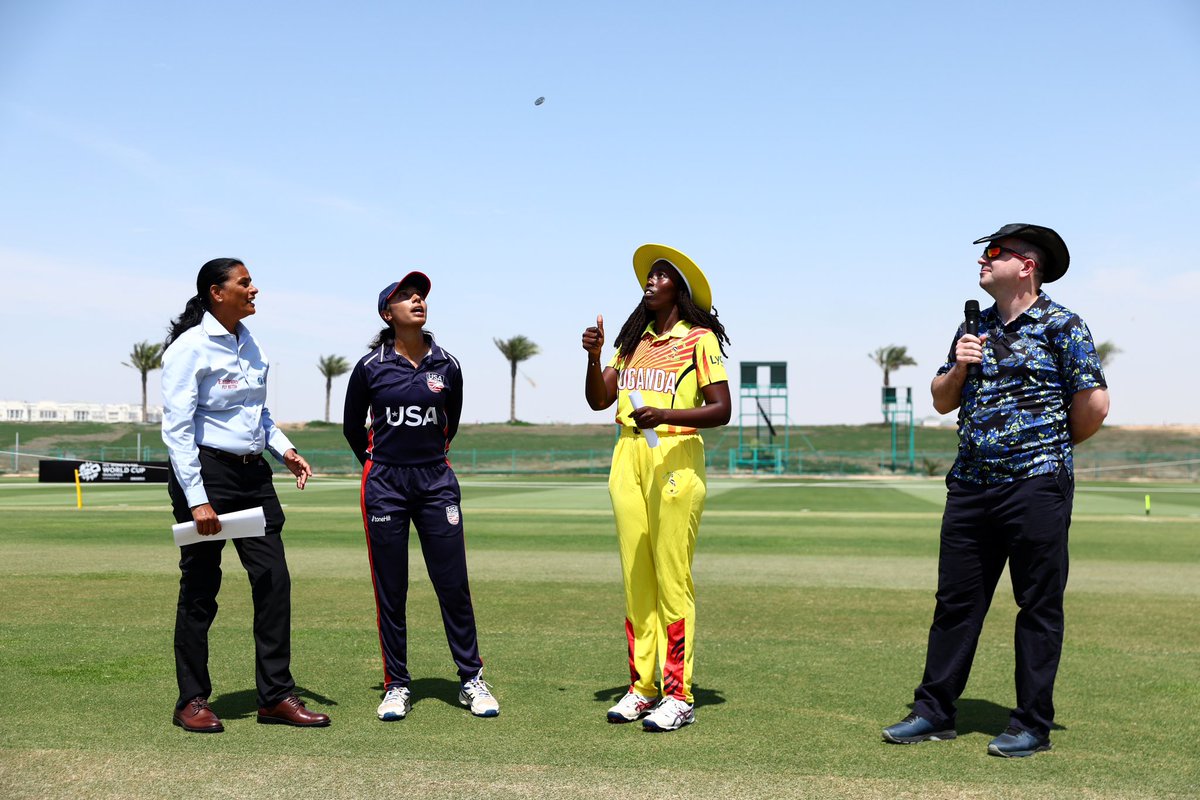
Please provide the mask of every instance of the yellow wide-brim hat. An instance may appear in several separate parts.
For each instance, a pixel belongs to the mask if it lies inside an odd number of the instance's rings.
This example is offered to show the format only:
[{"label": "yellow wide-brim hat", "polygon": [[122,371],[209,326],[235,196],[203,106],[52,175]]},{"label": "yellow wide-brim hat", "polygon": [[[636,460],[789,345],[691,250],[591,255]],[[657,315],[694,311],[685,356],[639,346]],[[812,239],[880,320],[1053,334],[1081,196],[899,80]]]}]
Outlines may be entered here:
[{"label": "yellow wide-brim hat", "polygon": [[673,266],[683,279],[695,305],[707,312],[711,311],[712,303],[712,292],[708,281],[704,273],[688,256],[673,248],[660,244],[645,244],[638,248],[633,255],[633,265],[640,287],[644,288],[652,267],[657,261],[664,261]]}]

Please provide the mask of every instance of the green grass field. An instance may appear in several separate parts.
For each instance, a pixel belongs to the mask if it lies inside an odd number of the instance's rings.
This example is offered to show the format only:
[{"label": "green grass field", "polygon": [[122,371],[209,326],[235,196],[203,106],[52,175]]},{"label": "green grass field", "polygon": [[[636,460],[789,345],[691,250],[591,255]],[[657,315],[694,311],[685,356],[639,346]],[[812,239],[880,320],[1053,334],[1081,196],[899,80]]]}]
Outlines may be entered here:
[{"label": "green grass field", "polygon": [[[535,797],[1158,798],[1200,796],[1200,489],[1193,485],[1082,484],[1077,494],[1065,651],[1059,678],[1054,751],[1014,762],[986,756],[986,742],[1004,727],[1013,698],[1012,599],[1001,584],[960,710],[957,741],[902,747],[881,744],[878,730],[905,715],[921,671],[932,600],[943,486],[940,481],[830,482],[713,480],[698,549],[697,725],[665,736],[605,723],[603,710],[624,690],[626,676],[619,569],[605,486],[597,480],[464,481],[464,512],[482,652],[503,711],[494,721],[471,718],[456,702],[457,686],[428,579],[415,559],[409,613],[415,705],[408,719],[387,725],[374,720],[382,675],[355,481],[325,479],[303,492],[278,484],[289,517],[285,534],[293,577],[293,670],[308,705],[333,715],[330,729],[306,730],[256,725],[248,586],[232,548],[227,548],[221,611],[212,632],[213,706],[227,723],[221,736],[189,735],[170,725],[175,688],[171,650],[177,571],[164,486],[87,487],[81,512],[71,486],[0,480],[0,796],[8,798],[177,797]],[[1153,517],[1143,515],[1144,493],[1153,494]]]}]

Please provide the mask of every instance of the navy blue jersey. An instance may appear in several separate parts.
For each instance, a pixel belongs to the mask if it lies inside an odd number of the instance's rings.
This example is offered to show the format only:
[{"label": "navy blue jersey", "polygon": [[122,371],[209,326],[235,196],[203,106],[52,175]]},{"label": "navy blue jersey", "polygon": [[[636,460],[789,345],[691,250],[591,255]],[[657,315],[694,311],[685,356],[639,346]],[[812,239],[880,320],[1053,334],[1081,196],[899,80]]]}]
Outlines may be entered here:
[{"label": "navy blue jersey", "polygon": [[344,408],[343,433],[356,457],[364,464],[368,458],[381,464],[397,466],[426,465],[443,461],[458,427],[462,409],[462,374],[457,360],[437,344],[429,334],[424,334],[430,349],[417,368],[395,352],[390,343],[385,343],[362,358],[353,368],[348,384]]},{"label": "navy blue jersey", "polygon": [[[1090,331],[1082,319],[1041,292],[1033,305],[1005,326],[994,305],[983,312],[978,331],[989,335],[984,345],[980,378],[965,383],[958,417],[960,441],[958,457],[949,475],[976,484],[997,484],[1055,472],[1061,467],[1073,470],[1073,448],[1069,427],[1069,413],[1073,395],[1083,390],[1107,386]],[[955,364],[954,344],[937,375],[946,374]],[[961,325],[953,342],[964,334]]]}]

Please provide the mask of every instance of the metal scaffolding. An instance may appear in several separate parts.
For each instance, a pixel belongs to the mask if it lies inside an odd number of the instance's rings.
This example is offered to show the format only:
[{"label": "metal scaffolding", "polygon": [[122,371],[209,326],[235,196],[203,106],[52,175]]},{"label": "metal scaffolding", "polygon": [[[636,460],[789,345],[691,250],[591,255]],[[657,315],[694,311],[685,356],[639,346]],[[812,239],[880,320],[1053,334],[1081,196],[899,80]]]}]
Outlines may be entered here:
[{"label": "metal scaffolding", "polygon": [[[897,470],[898,464],[897,458],[899,433],[898,429],[901,424],[907,426],[908,438],[908,459],[907,470],[912,473],[915,469],[915,438],[912,393],[912,387],[897,387],[883,386],[882,391],[881,407],[886,420],[889,424],[891,435],[891,468],[893,472]],[[898,397],[899,390],[903,390],[904,394],[903,402]]]},{"label": "metal scaffolding", "polygon": [[765,472],[780,474],[786,470],[789,447],[789,426],[787,372],[787,362],[744,362],[740,363],[739,418],[738,445],[735,456],[731,453],[731,472],[737,469],[751,469],[754,473]]}]

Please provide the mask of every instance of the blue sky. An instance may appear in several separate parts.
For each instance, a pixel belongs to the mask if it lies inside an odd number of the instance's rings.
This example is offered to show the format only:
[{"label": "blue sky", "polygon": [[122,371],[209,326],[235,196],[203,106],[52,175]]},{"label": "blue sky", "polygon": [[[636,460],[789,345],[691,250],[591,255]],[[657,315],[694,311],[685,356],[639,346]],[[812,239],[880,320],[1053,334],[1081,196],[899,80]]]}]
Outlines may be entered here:
[{"label": "blue sky", "polygon": [[[788,360],[792,419],[803,425],[876,421],[881,375],[867,355],[882,344],[906,345],[919,364],[894,373],[893,384],[914,386],[917,416],[932,415],[927,384],[945,355],[967,297],[989,301],[978,286],[974,239],[1013,221],[1056,227],[1072,249],[1072,270],[1046,290],[1122,349],[1108,371],[1115,424],[1200,423],[1199,383],[1184,335],[1200,294],[1200,262],[1193,244],[1200,214],[1200,6],[1189,0],[1120,2],[569,3],[280,3],[11,0],[0,5],[0,149],[1,399],[139,402],[137,374],[121,365],[134,341],[158,338],[192,292],[198,266],[217,255],[243,258],[262,293],[251,326],[274,361],[270,405],[285,422],[321,418],[324,400],[319,355],[359,356],[379,325],[373,309],[378,289],[416,267],[431,276],[430,327],[465,366],[465,422],[507,419],[508,367],[491,340],[523,333],[542,347],[518,383],[518,415],[530,421],[601,422],[583,401],[580,331],[602,312],[611,336],[639,299],[630,256],[642,242],[664,242],[689,253],[706,271],[732,342],[729,361]],[[334,382],[334,417],[339,418],[345,378]]]}]

